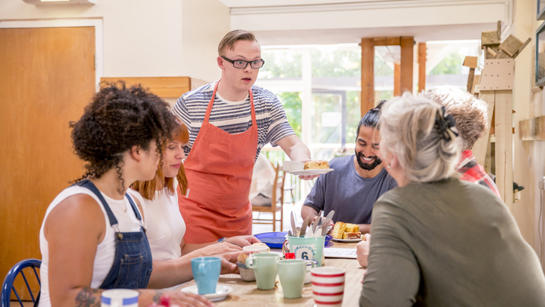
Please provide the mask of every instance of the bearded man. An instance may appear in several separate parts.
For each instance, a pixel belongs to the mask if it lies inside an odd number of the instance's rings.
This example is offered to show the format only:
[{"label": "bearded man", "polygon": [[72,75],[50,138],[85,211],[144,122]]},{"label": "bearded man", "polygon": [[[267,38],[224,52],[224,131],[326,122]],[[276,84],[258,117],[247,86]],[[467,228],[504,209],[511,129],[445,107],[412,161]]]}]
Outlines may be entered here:
[{"label": "bearded man", "polygon": [[382,194],[397,186],[393,178],[388,175],[381,160],[378,156],[380,137],[377,129],[382,103],[370,110],[362,117],[357,128],[357,134],[354,155],[335,158],[328,163],[335,170],[319,177],[303,204],[301,214],[304,219],[310,217],[314,218],[322,209],[325,216],[332,210],[336,210],[332,221],[358,224],[361,232],[366,233],[370,232],[371,215],[374,203]]}]

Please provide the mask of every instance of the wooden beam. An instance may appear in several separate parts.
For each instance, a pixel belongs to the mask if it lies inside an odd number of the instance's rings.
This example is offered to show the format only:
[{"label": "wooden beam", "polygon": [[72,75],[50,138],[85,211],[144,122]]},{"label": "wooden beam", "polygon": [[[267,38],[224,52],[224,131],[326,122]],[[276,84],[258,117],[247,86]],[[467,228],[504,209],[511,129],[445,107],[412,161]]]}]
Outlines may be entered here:
[{"label": "wooden beam", "polygon": [[374,46],[399,46],[401,43],[401,37],[374,37],[373,40]]},{"label": "wooden beam", "polygon": [[418,43],[418,91],[419,93],[425,90],[426,86],[426,69],[427,51],[427,47],[425,42],[422,42]]},{"label": "wooden beam", "polygon": [[394,63],[394,82],[393,95],[395,96],[399,96],[402,94],[400,85],[401,81],[401,65],[398,63]]},{"label": "wooden beam", "polygon": [[493,132],[491,128],[494,109],[495,103],[495,96],[493,92],[489,91],[481,91],[479,94],[479,98],[487,103],[488,108],[487,109],[488,114],[487,119],[485,130],[479,139],[477,140],[472,149],[475,158],[480,165],[485,165],[486,156],[491,133]]},{"label": "wooden beam", "polygon": [[463,63],[463,66],[469,67],[468,79],[466,88],[469,93],[473,93],[474,84],[475,72],[475,68],[477,67],[478,59],[477,57],[473,56],[466,56]]},{"label": "wooden beam", "polygon": [[495,137],[496,141],[495,145],[496,183],[500,192],[500,196],[506,205],[511,206],[513,203],[513,161],[512,122],[512,90],[498,90],[494,91],[495,99],[495,109],[496,113],[495,122]]},{"label": "wooden beam", "polygon": [[545,116],[540,116],[526,120],[519,121],[519,132],[520,138],[524,141],[532,141],[537,140],[541,141],[545,140]]},{"label": "wooden beam", "polygon": [[187,91],[191,90],[191,77],[182,76],[180,77],[105,77],[101,78],[101,82],[111,82],[124,81],[128,87],[129,86],[139,84],[161,98],[177,98]]},{"label": "wooden beam", "polygon": [[406,91],[413,92],[413,61],[414,37],[401,37],[400,45],[401,47],[401,80],[400,85],[402,93]]},{"label": "wooden beam", "polygon": [[369,110],[374,107],[375,102],[374,77],[374,44],[372,38],[362,38],[361,43],[361,101],[360,105],[361,117]]}]

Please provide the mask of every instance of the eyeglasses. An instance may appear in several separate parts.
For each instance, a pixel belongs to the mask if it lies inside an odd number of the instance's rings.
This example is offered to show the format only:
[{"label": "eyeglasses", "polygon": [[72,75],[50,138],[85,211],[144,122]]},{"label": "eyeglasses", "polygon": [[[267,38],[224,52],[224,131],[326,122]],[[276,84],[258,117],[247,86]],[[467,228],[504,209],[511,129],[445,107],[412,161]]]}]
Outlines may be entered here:
[{"label": "eyeglasses", "polygon": [[221,58],[232,64],[234,68],[241,69],[245,69],[250,63],[251,68],[254,69],[259,69],[263,66],[265,62],[263,59],[259,59],[251,61],[241,60],[242,59],[232,60],[223,56],[221,56]]}]

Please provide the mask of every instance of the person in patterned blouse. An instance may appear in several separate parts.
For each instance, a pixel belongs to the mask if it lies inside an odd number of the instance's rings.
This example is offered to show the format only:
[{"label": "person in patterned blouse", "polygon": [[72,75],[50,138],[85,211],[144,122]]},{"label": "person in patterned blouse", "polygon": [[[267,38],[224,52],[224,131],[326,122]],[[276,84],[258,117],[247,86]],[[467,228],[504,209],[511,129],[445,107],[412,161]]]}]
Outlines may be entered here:
[{"label": "person in patterned blouse", "polygon": [[461,180],[473,182],[483,185],[489,189],[501,198],[499,191],[493,179],[489,176],[481,165],[476,160],[472,152],[472,147],[485,130],[487,121],[487,104],[466,91],[452,87],[446,87],[429,90],[423,93],[424,97],[433,100],[446,108],[446,112],[450,114],[455,118],[456,126],[462,140],[462,152],[460,161],[457,168]]}]

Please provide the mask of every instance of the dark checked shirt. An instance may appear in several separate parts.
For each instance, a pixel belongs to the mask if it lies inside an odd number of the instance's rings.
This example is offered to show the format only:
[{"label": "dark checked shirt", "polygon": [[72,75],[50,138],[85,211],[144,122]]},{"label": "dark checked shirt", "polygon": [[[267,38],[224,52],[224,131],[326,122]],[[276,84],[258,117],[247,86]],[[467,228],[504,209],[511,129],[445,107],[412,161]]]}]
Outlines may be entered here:
[{"label": "dark checked shirt", "polygon": [[494,192],[500,199],[501,197],[499,191],[495,183],[489,175],[487,174],[482,166],[478,164],[471,150],[466,150],[462,152],[461,161],[457,169],[457,170],[461,175],[460,179],[466,181],[477,183],[482,185],[488,188]]}]

